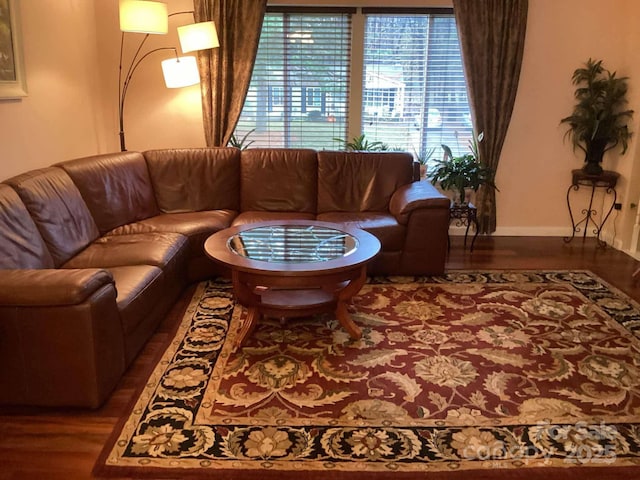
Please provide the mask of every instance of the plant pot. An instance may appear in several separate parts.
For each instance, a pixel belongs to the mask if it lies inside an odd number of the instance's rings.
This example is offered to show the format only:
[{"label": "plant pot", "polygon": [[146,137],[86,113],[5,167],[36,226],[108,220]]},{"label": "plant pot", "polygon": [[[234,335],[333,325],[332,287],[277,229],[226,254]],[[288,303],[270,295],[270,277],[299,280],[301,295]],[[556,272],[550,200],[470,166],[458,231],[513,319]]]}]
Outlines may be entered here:
[{"label": "plant pot", "polygon": [[463,188],[461,191],[457,190],[453,190],[453,204],[456,205],[466,205],[469,203],[471,195],[471,191],[468,190]]},{"label": "plant pot", "polygon": [[585,164],[582,170],[589,175],[599,175],[604,171],[601,165],[603,158],[606,146],[609,141],[610,140],[597,138],[592,140],[588,145],[587,151],[585,157]]},{"label": "plant pot", "polygon": [[420,179],[423,180],[426,178],[427,169],[427,165],[423,164],[420,164],[419,170],[420,172]]},{"label": "plant pot", "polygon": [[603,169],[599,163],[595,162],[588,162],[582,167],[583,172],[589,175],[595,175],[593,176],[601,175],[603,171]]}]

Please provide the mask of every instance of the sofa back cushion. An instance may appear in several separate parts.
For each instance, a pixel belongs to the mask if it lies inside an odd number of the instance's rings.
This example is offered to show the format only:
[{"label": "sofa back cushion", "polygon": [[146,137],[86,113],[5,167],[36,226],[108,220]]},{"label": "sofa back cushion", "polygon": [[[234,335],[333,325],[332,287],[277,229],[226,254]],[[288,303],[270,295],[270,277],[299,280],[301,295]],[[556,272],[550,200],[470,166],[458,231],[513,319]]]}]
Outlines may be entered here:
[{"label": "sofa back cushion", "polygon": [[119,152],[81,158],[63,162],[57,165],[66,171],[77,186],[94,218],[99,230],[103,234],[117,227],[159,214],[145,160],[141,153],[135,152]]},{"label": "sofa back cushion", "polygon": [[89,210],[76,186],[63,169],[55,167],[50,167],[28,172],[10,179],[5,182],[14,188],[27,208],[43,239],[52,257],[55,267],[60,266],[93,241],[100,235]]},{"label": "sofa back cushion", "polygon": [[238,211],[239,207],[240,163],[240,150],[228,147],[213,148],[169,149],[147,151],[143,153],[147,162],[153,187],[159,208],[163,213],[176,213],[226,209]]},{"label": "sofa back cushion", "polygon": [[27,269],[54,268],[53,260],[39,232],[26,207],[14,190],[7,185],[0,184],[0,269]]},{"label": "sofa back cushion", "polygon": [[241,152],[241,211],[259,211],[316,213],[317,207],[317,158],[315,150],[305,149],[246,149]]},{"label": "sofa back cushion", "polygon": [[411,154],[403,152],[344,152],[318,151],[318,213],[345,211],[350,212],[386,212],[392,195],[400,186],[411,183],[413,179],[413,158]]}]

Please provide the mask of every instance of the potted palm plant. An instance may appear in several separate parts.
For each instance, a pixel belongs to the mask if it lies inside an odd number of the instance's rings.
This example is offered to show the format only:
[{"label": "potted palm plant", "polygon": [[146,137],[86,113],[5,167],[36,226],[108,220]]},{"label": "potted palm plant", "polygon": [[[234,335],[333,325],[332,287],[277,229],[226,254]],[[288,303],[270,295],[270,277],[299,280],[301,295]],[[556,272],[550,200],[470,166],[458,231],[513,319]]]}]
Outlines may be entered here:
[{"label": "potted palm plant", "polygon": [[631,134],[627,125],[634,112],[625,108],[627,103],[627,77],[617,77],[615,72],[611,72],[603,67],[601,60],[597,61],[589,59],[583,67],[575,70],[572,79],[573,84],[577,86],[574,96],[577,102],[571,115],[560,120],[569,126],[565,136],[571,140],[574,149],[581,149],[585,154],[585,164],[582,171],[590,175],[600,175],[603,170],[601,165],[604,153],[620,145],[622,155],[626,152]]},{"label": "potted palm plant", "polygon": [[454,156],[450,148],[446,145],[442,145],[444,152],[444,156],[442,160],[435,162],[435,168],[427,172],[426,178],[430,180],[432,184],[439,183],[442,189],[454,192],[454,196],[453,200],[455,204],[464,204],[468,202],[467,197],[467,190],[477,191],[483,184],[488,187],[497,189],[494,181],[495,171],[481,162],[478,153],[477,142],[482,140],[483,135],[481,134],[470,143],[470,152],[459,156]]}]

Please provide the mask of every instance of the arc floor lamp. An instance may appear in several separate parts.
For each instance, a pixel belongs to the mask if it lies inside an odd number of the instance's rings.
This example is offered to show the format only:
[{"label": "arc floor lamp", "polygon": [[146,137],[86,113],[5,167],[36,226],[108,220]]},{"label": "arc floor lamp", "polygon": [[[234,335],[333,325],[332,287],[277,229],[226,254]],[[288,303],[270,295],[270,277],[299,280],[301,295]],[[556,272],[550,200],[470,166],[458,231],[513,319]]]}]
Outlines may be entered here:
[{"label": "arc floor lamp", "polygon": [[[126,145],[124,127],[124,116],[126,95],[134,73],[142,61],[149,56],[160,51],[174,51],[174,57],[161,61],[163,74],[167,88],[179,88],[197,84],[200,80],[195,56],[179,56],[176,47],[161,47],[152,49],[145,52],[143,48],[148,37],[153,34],[168,34],[168,18],[175,15],[186,14],[193,14],[193,11],[185,11],[168,14],[166,3],[157,1],[145,0],[120,0],[119,9],[119,18],[121,34],[119,69],[119,134],[121,151],[126,151]],[[184,53],[220,47],[214,22],[209,21],[185,25],[177,28],[182,52]],[[133,33],[144,34],[128,66],[123,68],[125,33]]]}]

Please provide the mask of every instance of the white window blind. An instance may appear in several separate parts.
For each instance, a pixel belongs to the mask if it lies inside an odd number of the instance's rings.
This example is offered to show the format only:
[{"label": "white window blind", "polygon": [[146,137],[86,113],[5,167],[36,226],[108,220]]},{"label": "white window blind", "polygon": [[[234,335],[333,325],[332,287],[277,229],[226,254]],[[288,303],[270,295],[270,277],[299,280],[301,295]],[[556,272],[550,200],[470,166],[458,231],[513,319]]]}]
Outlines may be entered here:
[{"label": "white window blind", "polygon": [[238,139],[251,132],[249,138],[254,142],[251,146],[322,149],[335,143],[334,138],[345,138],[347,129],[351,40],[351,16],[349,11],[326,13],[301,9],[284,12],[269,12],[265,17],[255,66],[248,94],[235,134]]},{"label": "white window blind", "polygon": [[472,136],[471,119],[458,37],[453,14],[420,14],[366,13],[365,32],[362,119],[362,130],[368,139],[383,142],[393,149],[405,150],[424,156],[432,152],[434,158],[442,158],[441,144],[447,144],[455,154],[467,153],[469,147],[468,143]]},{"label": "white window blind", "polygon": [[[277,147],[327,149],[342,148],[339,139],[348,140],[364,132],[368,143],[383,142],[391,149],[407,151],[424,157],[431,153],[433,159],[443,158],[441,144],[447,144],[455,154],[467,153],[472,135],[472,125],[455,18],[451,9],[364,8],[360,11],[353,8],[341,8],[271,7],[265,18],[250,88],[235,135],[239,139],[248,133],[253,147]],[[363,68],[352,72],[351,56],[352,40],[355,45],[363,45]],[[364,27],[364,38],[352,39],[351,21],[355,15]],[[350,87],[359,90],[353,98],[362,99],[360,104],[350,98]],[[358,126],[362,131],[348,133],[349,126]]]}]

